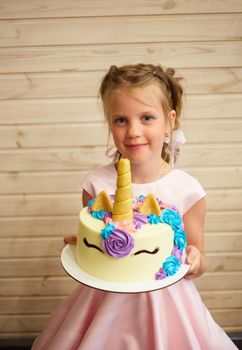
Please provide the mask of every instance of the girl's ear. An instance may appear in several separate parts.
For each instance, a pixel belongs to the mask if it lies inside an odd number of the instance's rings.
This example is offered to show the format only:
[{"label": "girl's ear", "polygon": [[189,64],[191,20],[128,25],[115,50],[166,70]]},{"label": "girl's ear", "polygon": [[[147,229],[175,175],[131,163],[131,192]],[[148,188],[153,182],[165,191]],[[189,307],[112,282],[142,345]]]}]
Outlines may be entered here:
[{"label": "girl's ear", "polygon": [[174,128],[175,124],[176,116],[176,112],[175,110],[171,110],[168,115],[168,119],[167,119],[165,131],[169,133],[167,134],[170,134]]},{"label": "girl's ear", "polygon": [[174,129],[176,117],[176,111],[175,110],[171,110],[169,114],[170,122],[170,126],[171,124],[172,129]]}]

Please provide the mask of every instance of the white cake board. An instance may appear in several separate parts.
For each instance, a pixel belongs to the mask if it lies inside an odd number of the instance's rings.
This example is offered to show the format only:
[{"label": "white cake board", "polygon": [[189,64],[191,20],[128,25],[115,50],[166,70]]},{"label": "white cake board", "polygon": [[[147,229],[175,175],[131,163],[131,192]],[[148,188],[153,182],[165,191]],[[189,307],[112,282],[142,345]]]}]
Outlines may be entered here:
[{"label": "white cake board", "polygon": [[152,291],[167,287],[177,282],[185,276],[189,270],[190,266],[186,264],[182,264],[178,272],[174,275],[161,280],[154,280],[146,282],[132,282],[126,283],[122,282],[113,282],[102,280],[90,275],[80,268],[76,261],[75,255],[76,247],[77,246],[67,245],[63,248],[61,255],[61,259],[62,265],[64,269],[72,278],[81,283],[87,286],[97,289],[110,292],[127,293],[135,293]]}]

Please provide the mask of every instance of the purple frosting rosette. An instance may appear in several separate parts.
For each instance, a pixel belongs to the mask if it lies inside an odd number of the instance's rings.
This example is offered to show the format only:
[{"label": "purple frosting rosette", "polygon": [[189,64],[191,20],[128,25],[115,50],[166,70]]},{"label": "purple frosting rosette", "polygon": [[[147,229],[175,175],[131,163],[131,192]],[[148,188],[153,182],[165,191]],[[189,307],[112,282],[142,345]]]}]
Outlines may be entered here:
[{"label": "purple frosting rosette", "polygon": [[134,246],[134,238],[126,232],[121,230],[117,228],[114,228],[111,233],[108,237],[107,239],[103,239],[102,243],[104,251],[110,255],[116,258],[119,258],[124,257],[129,255]]}]

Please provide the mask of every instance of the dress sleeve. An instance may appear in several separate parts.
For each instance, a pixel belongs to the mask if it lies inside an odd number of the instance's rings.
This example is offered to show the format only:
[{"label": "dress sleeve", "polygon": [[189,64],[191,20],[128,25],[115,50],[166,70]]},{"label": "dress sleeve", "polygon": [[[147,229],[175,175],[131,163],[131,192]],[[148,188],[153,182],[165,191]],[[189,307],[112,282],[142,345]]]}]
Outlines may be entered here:
[{"label": "dress sleeve", "polygon": [[186,197],[184,201],[184,213],[185,213],[198,201],[206,196],[206,193],[201,185],[198,180],[193,177],[190,175],[188,175],[186,184],[184,184],[187,189],[188,189]]},{"label": "dress sleeve", "polygon": [[83,179],[82,184],[82,189],[84,189],[92,198],[97,197],[97,196],[100,192],[104,190],[108,192],[109,194],[113,194],[115,190],[116,180],[116,171],[113,165],[111,163],[110,165],[104,166],[96,169],[92,171]]},{"label": "dress sleeve", "polygon": [[95,197],[94,189],[93,184],[93,172],[91,172],[87,174],[84,178],[81,185],[82,186],[82,190],[85,190],[91,197]]}]

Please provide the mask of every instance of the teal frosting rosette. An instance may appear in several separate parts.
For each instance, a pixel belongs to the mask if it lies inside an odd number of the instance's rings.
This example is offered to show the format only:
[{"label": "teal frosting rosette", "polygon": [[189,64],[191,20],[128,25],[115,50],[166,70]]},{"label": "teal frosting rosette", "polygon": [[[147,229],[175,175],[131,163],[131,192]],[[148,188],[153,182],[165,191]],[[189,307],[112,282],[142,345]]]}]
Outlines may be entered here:
[{"label": "teal frosting rosette", "polygon": [[161,223],[161,217],[156,215],[157,214],[150,214],[148,217],[148,222],[151,224],[157,224]]},{"label": "teal frosting rosette", "polygon": [[111,223],[107,224],[101,232],[101,237],[105,239],[107,239],[112,233],[115,228],[115,224],[114,223]]},{"label": "teal frosting rosette", "polygon": [[174,234],[174,240],[175,246],[176,246],[181,250],[183,250],[186,246],[187,243],[186,238],[186,233],[181,229],[177,229]]},{"label": "teal frosting rosette", "polygon": [[175,274],[178,270],[180,268],[181,264],[177,257],[176,257],[172,255],[165,260],[163,264],[163,268],[166,273],[167,276],[171,276]]},{"label": "teal frosting rosette", "polygon": [[168,224],[172,227],[174,231],[181,228],[182,224],[182,220],[181,217],[178,212],[175,211],[171,209],[166,208],[168,209],[164,209],[162,212],[161,222]]},{"label": "teal frosting rosette", "polygon": [[156,274],[156,280],[160,280],[166,278],[167,276],[171,276],[175,274],[179,269],[181,265],[180,261],[179,260],[176,256],[170,255],[172,256],[167,257],[159,271]]}]

